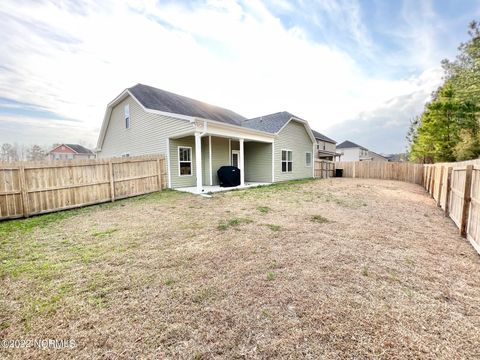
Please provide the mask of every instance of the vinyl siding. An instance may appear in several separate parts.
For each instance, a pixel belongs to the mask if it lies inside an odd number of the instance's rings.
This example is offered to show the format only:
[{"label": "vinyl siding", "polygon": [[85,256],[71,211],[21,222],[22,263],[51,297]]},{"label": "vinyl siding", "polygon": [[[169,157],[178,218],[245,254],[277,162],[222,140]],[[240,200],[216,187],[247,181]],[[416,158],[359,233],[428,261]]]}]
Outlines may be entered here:
[{"label": "vinyl siding", "polygon": [[[195,151],[195,136],[189,136],[184,138],[176,139],[170,139],[170,155],[171,177],[171,188],[183,187],[187,187],[196,186],[196,174]],[[192,159],[192,176],[179,176],[179,171],[178,146],[187,146],[192,148],[191,161]]]},{"label": "vinyl siding", "polygon": [[[318,150],[323,150],[335,152],[336,150],[336,144],[330,143],[331,142],[326,142],[321,140],[317,140]],[[325,149],[323,148],[324,146],[325,144]]]},{"label": "vinyl siding", "polygon": [[205,185],[209,185],[210,183],[209,170],[209,145],[208,136],[204,136],[206,137],[202,137],[202,184]]},{"label": "vinyl siding", "polygon": [[219,183],[217,172],[221,166],[230,165],[229,155],[228,151],[229,147],[229,140],[226,138],[212,137],[212,167],[213,181],[213,185],[218,185]]},{"label": "vinyl siding", "polygon": [[244,146],[245,158],[244,162],[245,170],[245,182],[272,182],[272,165],[271,161],[272,155],[272,144],[253,142],[245,142]]},{"label": "vinyl siding", "polygon": [[342,154],[340,158],[340,161],[359,161],[360,159],[360,148],[342,148],[338,151]]},{"label": "vinyl siding", "polygon": [[[312,167],[305,167],[305,153],[308,152],[312,153],[313,149],[313,143],[306,130],[304,125],[295,121],[290,121],[284,129],[279,134],[275,141],[274,147],[275,155],[274,163],[275,177],[275,182],[312,177],[313,173]],[[289,173],[282,173],[281,153],[282,149],[291,150],[293,160],[292,169],[293,171]]]},{"label": "vinyl siding", "polygon": [[[114,157],[118,157],[127,152],[132,156],[151,154],[162,154],[166,155],[166,140],[169,136],[193,129],[189,121],[147,112],[139,105],[137,101],[129,96],[114,107],[111,113],[109,124],[106,130],[103,144],[101,150],[98,154],[98,158]],[[130,113],[130,128],[126,130],[124,120],[124,106],[129,103]]]}]

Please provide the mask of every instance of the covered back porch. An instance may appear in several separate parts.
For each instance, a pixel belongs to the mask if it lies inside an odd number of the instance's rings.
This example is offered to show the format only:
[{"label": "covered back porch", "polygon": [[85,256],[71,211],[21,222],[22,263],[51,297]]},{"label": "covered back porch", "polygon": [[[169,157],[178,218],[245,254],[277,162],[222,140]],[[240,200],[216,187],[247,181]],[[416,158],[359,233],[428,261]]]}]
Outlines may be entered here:
[{"label": "covered back porch", "polygon": [[[169,139],[169,183],[171,188],[199,194],[212,192],[225,191],[231,189],[263,185],[273,182],[273,136],[266,136],[255,134],[249,134],[248,131],[227,129],[222,128],[221,124],[212,124],[208,122],[196,127],[191,133],[180,134]],[[240,185],[236,187],[225,188],[221,187],[217,174],[218,169],[223,166],[237,166],[240,170]]]}]

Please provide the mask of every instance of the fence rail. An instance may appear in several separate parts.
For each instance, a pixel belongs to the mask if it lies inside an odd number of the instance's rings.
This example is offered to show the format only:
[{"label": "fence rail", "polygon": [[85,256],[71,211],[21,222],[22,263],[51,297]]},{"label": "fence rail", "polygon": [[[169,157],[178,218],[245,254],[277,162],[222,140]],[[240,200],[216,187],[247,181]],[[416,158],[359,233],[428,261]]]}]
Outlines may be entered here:
[{"label": "fence rail", "polygon": [[314,176],[318,178],[327,178],[334,177],[335,175],[335,163],[331,161],[325,160],[315,159],[314,170]]},{"label": "fence rail", "polygon": [[24,217],[105,202],[161,190],[166,187],[165,160],[163,155],[97,160],[51,161],[35,162],[0,163],[0,220]]}]

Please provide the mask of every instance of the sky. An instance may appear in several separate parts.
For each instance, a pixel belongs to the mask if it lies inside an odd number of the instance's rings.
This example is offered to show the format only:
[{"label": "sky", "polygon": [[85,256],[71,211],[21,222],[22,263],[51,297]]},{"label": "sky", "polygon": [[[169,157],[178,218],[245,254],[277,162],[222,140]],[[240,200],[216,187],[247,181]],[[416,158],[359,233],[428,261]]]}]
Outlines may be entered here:
[{"label": "sky", "polygon": [[16,1],[3,0],[0,5],[0,142],[49,145],[55,143],[80,143],[95,146],[107,104],[126,88],[142,83],[230,109],[248,118],[281,111],[288,111],[308,121],[311,127],[340,142],[348,139],[379,153],[405,152],[405,136],[410,120],[421,113],[432,92],[441,84],[443,73],[439,63],[445,58],[454,59],[460,42],[468,40],[467,28],[469,21],[480,18],[480,2],[465,0],[351,0],[183,1],[79,1]]}]

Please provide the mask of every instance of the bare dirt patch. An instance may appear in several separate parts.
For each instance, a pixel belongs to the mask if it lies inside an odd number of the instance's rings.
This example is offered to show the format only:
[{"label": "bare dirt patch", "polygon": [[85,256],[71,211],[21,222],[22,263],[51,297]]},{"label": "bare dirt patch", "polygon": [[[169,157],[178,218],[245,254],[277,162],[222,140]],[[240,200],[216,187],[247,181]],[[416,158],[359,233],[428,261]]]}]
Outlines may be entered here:
[{"label": "bare dirt patch", "polygon": [[458,236],[457,230],[419,186],[398,182],[351,179],[332,179],[297,182],[219,194],[206,198],[170,191],[75,211],[0,224],[0,339],[75,339],[76,348],[62,350],[0,349],[0,358],[80,358],[313,358],[474,358],[480,356],[480,258],[465,240]]}]

